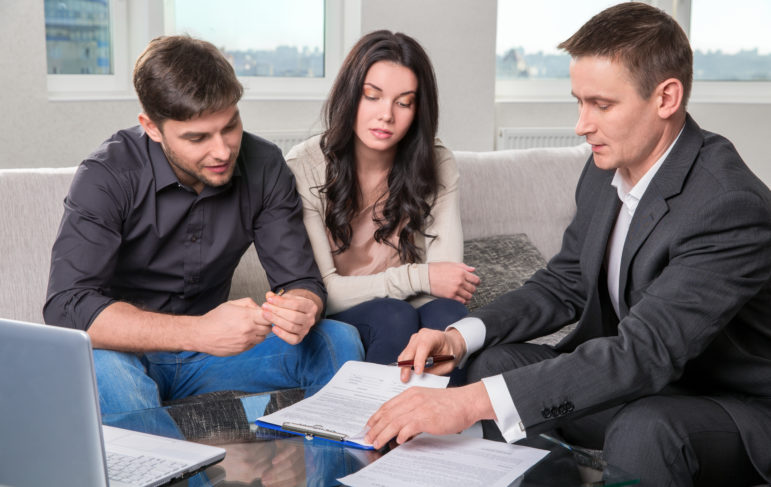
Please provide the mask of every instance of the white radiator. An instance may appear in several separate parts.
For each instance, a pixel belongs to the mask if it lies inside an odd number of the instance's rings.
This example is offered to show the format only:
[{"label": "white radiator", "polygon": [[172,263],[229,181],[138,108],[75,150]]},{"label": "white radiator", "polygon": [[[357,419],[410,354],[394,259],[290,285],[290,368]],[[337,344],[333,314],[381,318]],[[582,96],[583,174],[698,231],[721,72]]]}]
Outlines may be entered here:
[{"label": "white radiator", "polygon": [[513,149],[523,149],[539,147],[562,147],[579,145],[585,141],[584,137],[576,135],[574,129],[570,127],[561,128],[519,127],[503,127],[498,130],[498,136],[496,142],[496,150]]},{"label": "white radiator", "polygon": [[254,133],[274,143],[280,147],[284,156],[294,146],[307,139],[312,135],[310,132],[286,130],[282,131],[278,130],[272,130],[270,131],[256,131]]}]

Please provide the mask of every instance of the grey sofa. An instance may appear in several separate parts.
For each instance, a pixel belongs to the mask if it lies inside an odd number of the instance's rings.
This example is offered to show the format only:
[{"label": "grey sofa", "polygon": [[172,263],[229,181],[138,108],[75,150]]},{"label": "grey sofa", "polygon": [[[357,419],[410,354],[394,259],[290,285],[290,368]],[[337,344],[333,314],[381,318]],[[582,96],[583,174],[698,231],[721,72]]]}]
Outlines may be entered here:
[{"label": "grey sofa", "polygon": [[[574,214],[573,192],[581,170],[589,154],[588,145],[566,148],[545,148],[488,152],[455,152],[460,172],[461,211],[464,239],[468,241],[466,262],[478,266],[483,283],[478,294],[485,297],[471,304],[479,306],[504,289],[517,285],[559,250],[562,233]],[[62,204],[75,170],[71,167],[56,169],[0,169],[0,317],[41,323],[50,263],[50,250],[56,235],[63,208]],[[267,281],[254,251],[248,250],[234,275],[231,293],[232,298],[249,296],[260,302],[268,288]]]}]

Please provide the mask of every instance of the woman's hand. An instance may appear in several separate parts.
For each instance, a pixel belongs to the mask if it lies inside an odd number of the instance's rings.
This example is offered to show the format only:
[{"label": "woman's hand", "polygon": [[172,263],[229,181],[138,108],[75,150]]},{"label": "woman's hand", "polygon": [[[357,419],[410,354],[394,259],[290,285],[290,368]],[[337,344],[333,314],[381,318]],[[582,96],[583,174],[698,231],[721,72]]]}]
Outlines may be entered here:
[{"label": "woman's hand", "polygon": [[430,294],[437,297],[453,299],[464,304],[468,303],[480,282],[480,278],[473,273],[475,269],[463,263],[449,262],[433,262],[428,264],[429,270]]}]

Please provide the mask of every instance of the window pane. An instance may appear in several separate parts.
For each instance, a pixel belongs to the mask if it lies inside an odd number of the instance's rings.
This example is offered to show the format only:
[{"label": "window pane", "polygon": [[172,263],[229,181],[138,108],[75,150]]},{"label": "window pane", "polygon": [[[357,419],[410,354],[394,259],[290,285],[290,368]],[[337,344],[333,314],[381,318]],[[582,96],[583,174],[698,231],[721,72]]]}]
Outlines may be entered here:
[{"label": "window pane", "polygon": [[212,42],[229,56],[238,76],[301,77],[324,77],[324,0],[220,0],[215,2],[211,0],[173,0],[173,32],[183,33]]},{"label": "window pane", "polygon": [[605,0],[586,0],[582,1],[568,0],[498,0],[497,41],[497,79],[558,78],[568,78],[570,57],[555,46],[569,37],[591,17],[605,8],[620,2]]},{"label": "window pane", "polygon": [[113,74],[110,29],[109,0],[44,0],[47,59],[47,74]]},{"label": "window pane", "polygon": [[694,78],[700,80],[718,80],[735,81],[758,80],[771,81],[771,2],[767,0],[748,0],[734,1],[727,5],[725,0],[692,0],[691,9],[691,43],[694,50]]}]

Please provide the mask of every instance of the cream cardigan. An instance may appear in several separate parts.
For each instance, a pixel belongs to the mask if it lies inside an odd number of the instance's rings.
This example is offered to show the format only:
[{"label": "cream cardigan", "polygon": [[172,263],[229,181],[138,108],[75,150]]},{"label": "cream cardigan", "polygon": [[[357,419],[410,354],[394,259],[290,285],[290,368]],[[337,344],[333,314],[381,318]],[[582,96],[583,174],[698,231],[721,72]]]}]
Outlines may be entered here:
[{"label": "cream cardigan", "polygon": [[425,249],[420,263],[400,265],[375,274],[359,276],[341,276],[336,271],[324,221],[326,200],[319,195],[318,187],[322,186],[326,179],[326,162],[320,148],[320,136],[315,136],[292,148],[287,155],[286,160],[297,181],[298,191],[303,201],[304,222],[312,245],[315,258],[328,292],[327,313],[332,314],[343,311],[363,302],[379,297],[389,297],[408,300],[413,306],[417,307],[431,300],[428,263],[445,261],[462,262],[463,254],[463,240],[460,217],[458,184],[459,175],[453,154],[437,139],[435,147],[438,169],[439,192],[431,213],[431,219],[424,232],[437,236],[426,244],[423,235],[416,235],[415,244],[421,249]]}]

